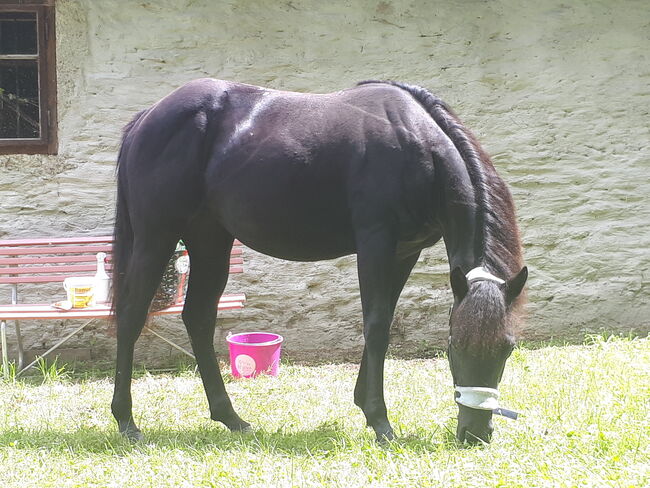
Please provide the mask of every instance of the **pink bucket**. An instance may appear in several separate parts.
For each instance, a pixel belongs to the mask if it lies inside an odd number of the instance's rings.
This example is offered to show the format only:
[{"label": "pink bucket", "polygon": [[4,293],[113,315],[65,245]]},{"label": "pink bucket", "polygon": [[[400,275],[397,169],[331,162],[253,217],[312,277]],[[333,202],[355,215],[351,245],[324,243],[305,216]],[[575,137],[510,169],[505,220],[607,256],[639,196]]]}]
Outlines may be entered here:
[{"label": "pink bucket", "polygon": [[262,332],[251,332],[228,335],[227,339],[229,350],[232,375],[237,378],[242,377],[248,378],[257,376],[262,373],[277,377],[279,368],[281,349],[281,345],[283,341],[283,337],[277,334]]}]

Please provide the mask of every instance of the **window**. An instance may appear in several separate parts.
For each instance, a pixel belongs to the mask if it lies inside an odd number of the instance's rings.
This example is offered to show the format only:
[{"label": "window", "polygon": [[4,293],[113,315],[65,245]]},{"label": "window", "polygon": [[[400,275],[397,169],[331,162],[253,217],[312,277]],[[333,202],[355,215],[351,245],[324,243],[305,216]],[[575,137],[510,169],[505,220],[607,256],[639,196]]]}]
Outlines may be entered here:
[{"label": "window", "polygon": [[0,154],[57,154],[56,121],[56,80],[54,18],[54,0],[39,1],[29,0],[0,1]]}]

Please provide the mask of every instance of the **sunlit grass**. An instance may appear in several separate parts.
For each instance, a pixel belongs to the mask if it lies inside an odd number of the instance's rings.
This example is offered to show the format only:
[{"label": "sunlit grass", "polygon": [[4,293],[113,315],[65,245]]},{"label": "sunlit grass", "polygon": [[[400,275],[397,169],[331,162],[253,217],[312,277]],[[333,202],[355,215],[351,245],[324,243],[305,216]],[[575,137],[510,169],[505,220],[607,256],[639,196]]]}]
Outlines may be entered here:
[{"label": "sunlit grass", "polygon": [[365,486],[554,487],[591,486],[640,487],[650,485],[650,339],[594,338],[585,346],[549,347],[535,350],[517,349],[508,364],[501,389],[503,405],[523,413],[518,422],[495,418],[496,430],[492,445],[469,449],[454,442],[455,412],[450,376],[445,359],[387,360],[386,391],[389,413],[399,439],[387,446],[376,445],[372,431],[365,428],[363,416],[352,401],[357,365],[284,366],[280,377],[233,381],[227,374],[227,388],[240,415],[257,426],[254,434],[236,435],[208,419],[208,409],[200,379],[191,368],[184,367],[171,374],[138,374],[133,384],[134,414],[147,439],[133,446],[118,435],[109,410],[113,382],[97,374],[85,375],[72,371],[60,375],[46,365],[33,377],[0,381],[0,486],[81,486],[193,486],[307,486],[356,487]]}]

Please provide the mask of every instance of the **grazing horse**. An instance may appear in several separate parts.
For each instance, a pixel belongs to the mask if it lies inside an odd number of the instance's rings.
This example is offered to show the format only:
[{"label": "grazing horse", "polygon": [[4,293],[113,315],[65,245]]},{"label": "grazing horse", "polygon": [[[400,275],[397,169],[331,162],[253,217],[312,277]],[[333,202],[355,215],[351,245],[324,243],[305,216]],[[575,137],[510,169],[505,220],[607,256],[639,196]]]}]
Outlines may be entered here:
[{"label": "grazing horse", "polygon": [[113,302],[118,338],[115,385],[112,410],[122,434],[133,440],[143,437],[132,417],[131,382],[134,344],[142,330],[157,286],[179,239],[185,242],[192,262],[183,316],[209,403],[211,417],[235,432],[251,428],[235,411],[226,392],[213,345],[216,318],[215,303],[224,290],[229,272],[229,257],[234,238],[267,255],[295,261],[318,261],[356,253],[363,317],[364,348],[353,398],[380,441],[394,438],[384,402],[383,373],[391,323],[399,295],[422,250],[443,238],[448,256],[454,303],[450,318],[449,356],[459,407],[457,436],[460,440],[489,441],[493,429],[491,419],[505,362],[514,345],[513,322],[527,278],[511,194],[473,135],[442,101],[421,87],[394,82],[365,81],[352,88],[329,94],[295,93],[212,79],[200,79],[186,84],[137,115],[125,128],[118,160],[113,282]]}]

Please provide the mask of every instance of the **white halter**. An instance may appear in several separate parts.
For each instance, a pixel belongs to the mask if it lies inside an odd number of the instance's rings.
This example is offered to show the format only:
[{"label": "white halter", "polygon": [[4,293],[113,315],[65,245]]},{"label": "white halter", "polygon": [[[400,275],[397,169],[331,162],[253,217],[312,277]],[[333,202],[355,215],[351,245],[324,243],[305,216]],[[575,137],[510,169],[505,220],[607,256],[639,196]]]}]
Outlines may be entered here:
[{"label": "white halter", "polygon": [[[501,408],[498,401],[499,393],[497,389],[485,387],[455,386],[456,396],[456,403],[471,408],[481,410],[488,410],[500,415],[513,419],[517,419],[518,413],[513,411]],[[502,279],[492,274],[483,267],[477,267],[466,273],[466,278],[469,284],[475,281],[492,281],[502,285],[506,282]]]},{"label": "white halter", "polygon": [[493,410],[499,408],[498,397],[499,399],[499,393],[497,389],[485,387],[473,387],[455,386],[455,391],[457,392],[456,403],[475,409],[486,410]]},{"label": "white halter", "polygon": [[498,401],[499,393],[496,389],[485,387],[471,387],[455,386],[456,396],[456,403],[471,408],[481,410],[489,410],[496,414],[515,420],[520,416],[518,412],[500,407]]}]

